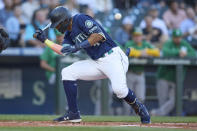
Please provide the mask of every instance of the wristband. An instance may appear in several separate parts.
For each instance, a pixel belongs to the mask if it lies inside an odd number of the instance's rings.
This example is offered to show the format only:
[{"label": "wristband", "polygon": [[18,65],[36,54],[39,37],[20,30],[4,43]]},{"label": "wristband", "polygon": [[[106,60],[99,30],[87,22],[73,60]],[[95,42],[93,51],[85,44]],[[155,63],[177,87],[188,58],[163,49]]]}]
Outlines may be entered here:
[{"label": "wristband", "polygon": [[91,45],[88,40],[86,40],[84,41],[80,43],[79,44],[79,48],[78,46],[79,49],[86,48],[90,47]]}]

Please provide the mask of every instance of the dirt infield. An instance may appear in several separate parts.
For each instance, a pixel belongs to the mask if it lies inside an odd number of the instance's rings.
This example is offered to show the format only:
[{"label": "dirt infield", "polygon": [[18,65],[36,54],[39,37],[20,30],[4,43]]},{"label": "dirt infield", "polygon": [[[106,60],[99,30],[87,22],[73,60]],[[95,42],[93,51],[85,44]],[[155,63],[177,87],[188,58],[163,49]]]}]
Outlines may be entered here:
[{"label": "dirt infield", "polygon": [[144,124],[128,122],[90,122],[72,123],[65,122],[63,123],[58,123],[50,121],[0,121],[0,127],[46,127],[53,126],[51,127],[60,126],[94,126],[104,126],[108,127],[112,126],[123,127],[145,127],[162,128],[170,128],[187,129],[197,129],[197,123],[160,123]]}]

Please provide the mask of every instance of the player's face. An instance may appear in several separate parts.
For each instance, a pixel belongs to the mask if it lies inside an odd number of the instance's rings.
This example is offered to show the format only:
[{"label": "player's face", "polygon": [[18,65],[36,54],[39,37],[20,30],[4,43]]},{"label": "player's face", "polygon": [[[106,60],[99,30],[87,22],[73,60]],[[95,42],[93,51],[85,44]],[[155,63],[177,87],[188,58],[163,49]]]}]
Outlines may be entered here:
[{"label": "player's face", "polygon": [[[59,24],[55,27],[60,33],[61,28],[63,23],[61,23]],[[61,33],[62,33],[62,32],[61,31]]]},{"label": "player's face", "polygon": [[72,30],[70,28],[71,23],[70,25],[69,21],[65,21],[63,22],[62,22],[55,27],[57,30],[63,34],[68,30]]},{"label": "player's face", "polygon": [[135,43],[141,43],[142,41],[142,35],[133,35],[133,39]]},{"label": "player's face", "polygon": [[178,43],[179,45],[182,39],[182,37],[173,37],[173,42],[178,45]]}]

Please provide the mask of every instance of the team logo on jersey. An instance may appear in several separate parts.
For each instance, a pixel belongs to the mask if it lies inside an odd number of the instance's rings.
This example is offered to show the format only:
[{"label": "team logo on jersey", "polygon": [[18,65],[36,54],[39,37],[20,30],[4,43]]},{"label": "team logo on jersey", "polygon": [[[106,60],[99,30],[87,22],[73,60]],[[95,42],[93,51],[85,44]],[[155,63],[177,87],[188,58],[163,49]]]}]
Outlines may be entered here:
[{"label": "team logo on jersey", "polygon": [[93,22],[91,20],[87,20],[85,21],[85,25],[87,28],[91,28],[93,26]]}]

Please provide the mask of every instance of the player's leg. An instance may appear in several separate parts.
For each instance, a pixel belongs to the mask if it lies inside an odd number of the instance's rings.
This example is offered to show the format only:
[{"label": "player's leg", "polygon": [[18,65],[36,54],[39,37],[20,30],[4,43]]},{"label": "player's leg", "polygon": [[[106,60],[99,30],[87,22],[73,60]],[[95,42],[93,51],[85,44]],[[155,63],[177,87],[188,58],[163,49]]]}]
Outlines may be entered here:
[{"label": "player's leg", "polygon": [[163,105],[161,105],[160,109],[159,107],[159,115],[163,116],[168,115],[169,115],[169,114],[173,109],[175,105],[175,84],[171,82],[168,82],[169,87],[168,85],[167,99]]},{"label": "player's leg", "polygon": [[134,93],[132,90],[128,89],[126,81],[126,73],[128,69],[128,59],[126,55],[122,52],[120,48],[116,48],[112,54],[99,61],[98,62],[100,66],[99,69],[103,71],[105,75],[109,78],[112,84],[112,88],[115,94],[116,94],[118,98],[123,99],[129,104],[130,104],[135,111],[141,118],[141,122],[144,123],[150,123],[150,117],[145,106],[141,103],[139,102]]},{"label": "player's leg", "polygon": [[170,85],[168,81],[161,79],[160,78],[157,82],[157,83],[156,87],[158,100],[159,104],[159,108],[155,109],[154,108],[151,112],[151,115],[156,116],[161,116],[166,114],[166,112],[168,109],[166,110],[165,108],[167,107],[165,106],[167,102],[167,106],[168,104],[169,94],[169,90],[170,88],[169,87]]},{"label": "player's leg", "polygon": [[157,81],[156,89],[157,91],[157,96],[159,104],[159,108],[160,107],[167,101],[168,97],[168,91],[169,85],[167,81],[162,79],[161,79]]},{"label": "player's leg", "polygon": [[136,88],[136,83],[137,79],[135,74],[129,71],[127,73],[127,82],[128,88],[129,88],[135,92]]},{"label": "player's leg", "polygon": [[98,65],[95,61],[91,60],[84,60],[76,62],[69,66],[64,68],[62,71],[62,80],[74,81],[79,80],[95,80],[102,79],[106,78],[106,77],[103,72],[100,71],[98,67]]},{"label": "player's leg", "polygon": [[[137,81],[135,74],[133,72],[129,71],[127,73],[127,84],[128,88],[135,92],[136,93],[135,89],[136,91],[136,79]],[[135,112],[132,113],[131,111],[131,107],[128,103],[124,102],[124,105],[125,115],[130,115],[131,113],[133,114]]]},{"label": "player's leg", "polygon": [[81,61],[74,63],[71,65],[67,67],[62,70],[62,76],[63,84],[67,100],[69,109],[68,113],[63,116],[53,120],[56,121],[65,121],[76,122],[80,122],[81,120],[79,113],[79,110],[77,104],[77,87],[76,80],[80,79],[83,80],[89,80],[102,79],[106,77],[103,73],[98,70],[94,61],[90,60],[83,60],[85,61]]},{"label": "player's leg", "polygon": [[135,91],[137,92],[135,92],[138,99],[142,102],[146,101],[145,100],[146,89],[145,86],[145,79],[144,72],[143,74],[137,75],[137,79],[136,90]]}]

